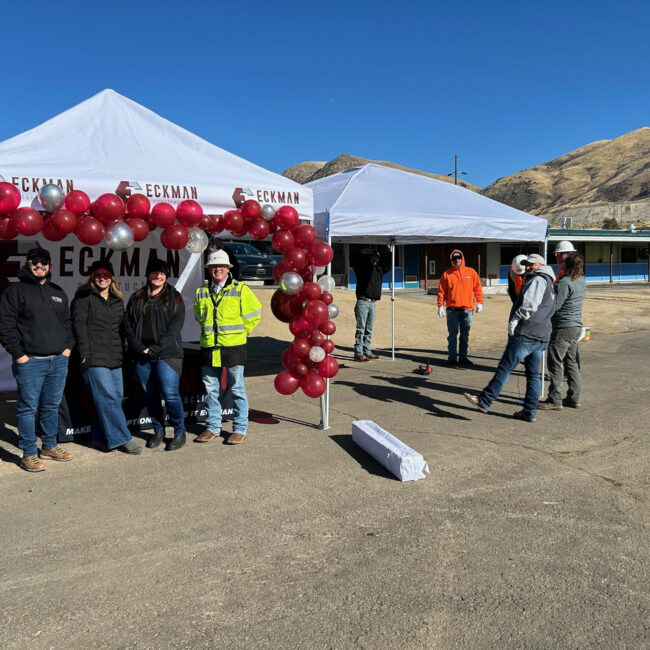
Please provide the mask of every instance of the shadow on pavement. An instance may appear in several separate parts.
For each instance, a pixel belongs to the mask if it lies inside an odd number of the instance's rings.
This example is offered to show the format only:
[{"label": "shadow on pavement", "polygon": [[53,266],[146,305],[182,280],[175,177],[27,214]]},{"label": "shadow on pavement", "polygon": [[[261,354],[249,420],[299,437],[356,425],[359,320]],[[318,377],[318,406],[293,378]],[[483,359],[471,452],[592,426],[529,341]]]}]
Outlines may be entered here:
[{"label": "shadow on pavement", "polygon": [[394,476],[380,464],[376,461],[368,454],[353,442],[351,435],[346,435],[336,434],[329,437],[337,444],[349,454],[352,458],[358,462],[361,467],[371,474],[397,481],[398,479]]}]

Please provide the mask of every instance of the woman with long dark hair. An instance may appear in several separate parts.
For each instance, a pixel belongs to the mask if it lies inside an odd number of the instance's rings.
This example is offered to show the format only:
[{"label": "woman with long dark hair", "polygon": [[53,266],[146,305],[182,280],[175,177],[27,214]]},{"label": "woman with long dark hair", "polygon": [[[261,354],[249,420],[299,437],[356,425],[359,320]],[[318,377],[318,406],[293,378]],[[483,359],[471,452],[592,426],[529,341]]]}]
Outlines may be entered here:
[{"label": "woman with long dark hair", "polygon": [[[576,252],[569,252],[559,266],[562,273],[555,287],[556,297],[555,313],[552,319],[553,328],[547,354],[550,382],[547,400],[537,406],[543,410],[558,410],[565,406],[575,408],[580,407],[581,391],[581,380],[579,364],[577,359],[578,343],[582,329],[582,311],[586,288],[583,256]],[[568,388],[566,397],[562,400],[562,381],[565,373],[567,378]]]},{"label": "woman with long dark hair", "polygon": [[164,415],[161,399],[165,401],[170,421],[174,429],[174,438],[165,445],[168,451],[179,449],[185,444],[184,408],[179,392],[179,385],[183,359],[183,350],[181,334],[185,316],[185,307],[180,293],[167,282],[169,267],[162,259],[151,259],[146,268],[147,283],[130,297],[124,317],[124,325],[129,348],[136,361],[136,375],[146,395],[147,408],[152,421],[154,434],[145,445],[149,448],[158,447],[165,438]]},{"label": "woman with long dark hair", "polygon": [[77,290],[71,306],[73,328],[80,357],[83,379],[91,393],[95,407],[95,413],[92,431],[92,442],[106,451],[119,448],[130,454],[140,454],[143,448],[133,440],[122,409],[123,389],[123,337],[121,326],[124,311],[123,302],[124,295],[121,291],[110,261],[100,260],[91,264],[89,280]]}]

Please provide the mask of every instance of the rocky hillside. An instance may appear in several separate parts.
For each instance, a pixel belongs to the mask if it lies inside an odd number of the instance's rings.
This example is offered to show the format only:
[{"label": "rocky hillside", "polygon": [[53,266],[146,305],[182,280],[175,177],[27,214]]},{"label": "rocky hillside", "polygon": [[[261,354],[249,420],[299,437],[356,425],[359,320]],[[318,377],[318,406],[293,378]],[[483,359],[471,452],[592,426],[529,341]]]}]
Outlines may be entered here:
[{"label": "rocky hillside", "polygon": [[[374,163],[388,167],[429,177],[448,182],[454,183],[453,177],[430,173],[415,169],[410,169],[388,161],[377,161],[347,154],[343,154],[328,162],[321,162],[307,161],[294,166],[284,171],[282,175],[302,184],[341,172],[351,168],[370,163]],[[458,184],[474,191],[481,191],[478,187],[459,179]]]}]

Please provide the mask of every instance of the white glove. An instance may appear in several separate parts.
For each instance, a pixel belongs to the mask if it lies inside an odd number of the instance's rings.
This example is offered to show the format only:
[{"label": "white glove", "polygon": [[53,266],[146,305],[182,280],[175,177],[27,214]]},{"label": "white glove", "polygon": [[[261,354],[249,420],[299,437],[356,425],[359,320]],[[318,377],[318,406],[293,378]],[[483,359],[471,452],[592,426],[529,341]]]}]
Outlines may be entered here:
[{"label": "white glove", "polygon": [[444,306],[442,306],[438,308],[438,315],[441,319],[445,317],[445,310]]},{"label": "white glove", "polygon": [[508,322],[508,335],[513,337],[514,333],[519,321],[518,319],[514,319]]},{"label": "white glove", "polygon": [[476,308],[476,312],[477,314],[482,312],[483,308],[483,304],[481,303],[477,303]]}]

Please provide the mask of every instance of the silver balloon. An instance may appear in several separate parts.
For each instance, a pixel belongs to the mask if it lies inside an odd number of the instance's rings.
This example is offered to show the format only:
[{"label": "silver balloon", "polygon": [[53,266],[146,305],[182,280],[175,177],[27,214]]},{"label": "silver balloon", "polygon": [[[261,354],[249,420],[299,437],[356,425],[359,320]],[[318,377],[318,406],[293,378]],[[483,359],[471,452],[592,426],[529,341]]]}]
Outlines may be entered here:
[{"label": "silver balloon", "polygon": [[304,285],[304,280],[298,273],[292,272],[285,272],[280,279],[280,289],[288,295],[292,296],[298,294],[302,289]]},{"label": "silver balloon", "polygon": [[314,266],[313,269],[315,275],[318,276],[325,272],[326,268],[325,266]]},{"label": "silver balloon", "polygon": [[309,357],[312,362],[317,363],[324,359],[326,355],[325,350],[319,346],[315,346],[310,349]]},{"label": "silver balloon", "polygon": [[44,210],[48,212],[55,212],[61,208],[65,201],[65,194],[62,188],[55,184],[46,184],[38,191],[38,198]]},{"label": "silver balloon", "polygon": [[188,242],[185,248],[189,253],[201,253],[206,249],[209,243],[208,237],[204,231],[197,227],[193,227],[188,230]]},{"label": "silver balloon", "polygon": [[106,231],[105,240],[106,245],[113,250],[125,250],[132,246],[134,242],[134,234],[130,227],[125,222],[117,222],[107,227]]},{"label": "silver balloon", "polygon": [[262,206],[262,218],[267,221],[271,221],[273,218],[275,214],[275,209],[274,207],[268,204],[266,204]]},{"label": "silver balloon", "polygon": [[329,320],[331,320],[335,318],[339,315],[339,309],[337,305],[333,303],[332,303],[328,305],[328,314]]},{"label": "silver balloon", "polygon": [[330,292],[334,289],[335,285],[334,279],[330,276],[324,276],[318,279],[318,283],[321,287],[322,291]]}]

